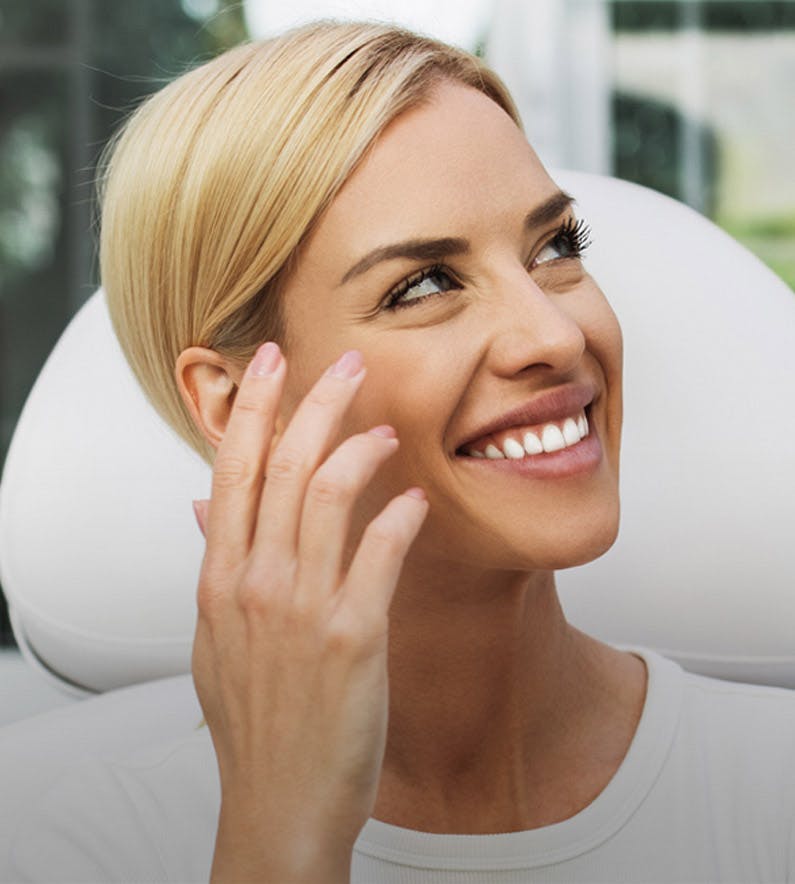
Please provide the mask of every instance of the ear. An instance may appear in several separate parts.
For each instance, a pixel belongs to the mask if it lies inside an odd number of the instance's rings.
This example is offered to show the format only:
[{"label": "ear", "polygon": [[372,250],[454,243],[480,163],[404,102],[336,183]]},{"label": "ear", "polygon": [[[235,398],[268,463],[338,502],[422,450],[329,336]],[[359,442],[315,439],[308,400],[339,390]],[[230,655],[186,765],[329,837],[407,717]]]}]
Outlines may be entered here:
[{"label": "ear", "polygon": [[[210,444],[217,450],[225,434],[234,403],[245,369],[209,348],[191,347],[183,351],[178,358],[175,367],[175,379],[182,398],[196,425]],[[284,423],[280,413],[276,419],[275,428],[270,447],[271,452],[283,434]]]}]

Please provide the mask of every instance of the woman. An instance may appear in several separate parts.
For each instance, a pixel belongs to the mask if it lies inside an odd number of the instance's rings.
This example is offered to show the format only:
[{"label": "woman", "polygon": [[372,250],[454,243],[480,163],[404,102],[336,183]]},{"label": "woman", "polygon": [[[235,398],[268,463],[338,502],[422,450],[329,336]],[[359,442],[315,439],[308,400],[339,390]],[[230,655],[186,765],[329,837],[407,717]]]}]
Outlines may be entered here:
[{"label": "woman", "polygon": [[[618,534],[622,343],[617,317],[581,262],[589,231],[526,142],[512,100],[494,74],[465,53],[385,25],[324,23],[232,51],[175,81],[139,109],[114,147],[104,192],[101,252],[103,280],[117,336],[151,403],[213,467],[212,498],[196,511],[208,543],[199,581],[193,676],[208,726],[189,740],[129,769],[90,771],[81,788],[103,811],[79,822],[103,848],[62,849],[58,867],[97,877],[230,881],[641,881],[790,880],[795,705],[789,692],[692,677],[656,653],[618,651],[567,624],[556,593],[554,571],[591,561],[609,549]],[[18,849],[18,868],[35,868],[35,838]],[[54,797],[48,812],[80,820]],[[750,757],[747,741],[764,739],[759,761]]]}]

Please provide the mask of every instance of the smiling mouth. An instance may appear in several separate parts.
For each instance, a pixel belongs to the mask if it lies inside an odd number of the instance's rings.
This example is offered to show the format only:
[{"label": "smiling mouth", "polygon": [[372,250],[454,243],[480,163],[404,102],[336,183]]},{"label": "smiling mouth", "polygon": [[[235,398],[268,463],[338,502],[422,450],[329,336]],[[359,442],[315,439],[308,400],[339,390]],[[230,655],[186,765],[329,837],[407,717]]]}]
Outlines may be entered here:
[{"label": "smiling mouth", "polygon": [[558,420],[532,426],[517,426],[483,437],[456,450],[456,456],[479,459],[508,460],[544,459],[544,456],[577,446],[591,434],[590,422],[592,402],[588,406]]}]

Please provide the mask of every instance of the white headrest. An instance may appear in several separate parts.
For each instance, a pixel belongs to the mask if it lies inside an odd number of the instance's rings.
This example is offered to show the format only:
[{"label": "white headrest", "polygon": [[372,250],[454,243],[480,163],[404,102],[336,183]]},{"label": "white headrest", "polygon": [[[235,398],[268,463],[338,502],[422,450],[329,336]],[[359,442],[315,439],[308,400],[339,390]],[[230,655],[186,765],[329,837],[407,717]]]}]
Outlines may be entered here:
[{"label": "white headrest", "polygon": [[[700,215],[661,194],[616,179],[562,171],[552,176],[579,200],[579,214],[590,222],[594,242],[585,261],[618,314],[625,341],[625,414],[621,466],[622,529],[614,548],[594,563],[557,573],[561,598],[571,623],[613,644],[650,646],[702,674],[795,687],[795,542],[795,408],[795,296],[785,284],[752,255]],[[29,660],[73,692],[98,691],[188,671],[195,619],[195,588],[204,547],[191,510],[191,499],[210,497],[211,470],[166,427],[144,399],[123,359],[98,291],[76,315],[51,354],[29,396],[11,444],[0,490],[0,577],[10,603],[15,634]]]},{"label": "white headrest", "polygon": [[101,289],[77,313],[55,346],[29,394],[11,442],[0,488],[0,578],[9,603],[13,631],[25,657],[47,675],[76,695],[188,672],[195,619],[195,591],[204,545],[193,515],[191,499],[210,497],[211,469],[161,420],[148,403],[126,363],[111,326]]}]

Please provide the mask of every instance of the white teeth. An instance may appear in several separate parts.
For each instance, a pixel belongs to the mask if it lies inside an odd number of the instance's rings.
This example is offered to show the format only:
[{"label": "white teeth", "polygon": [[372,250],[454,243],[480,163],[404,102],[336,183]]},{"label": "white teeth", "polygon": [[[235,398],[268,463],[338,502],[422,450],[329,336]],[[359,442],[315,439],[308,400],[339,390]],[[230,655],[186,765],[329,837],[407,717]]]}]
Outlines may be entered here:
[{"label": "white teeth", "polygon": [[552,424],[550,424],[544,427],[542,434],[542,444],[545,452],[552,452],[560,450],[566,447],[566,442],[563,435],[558,427]]},{"label": "white teeth", "polygon": [[523,442],[524,448],[527,454],[532,455],[542,453],[544,449],[540,439],[535,433],[529,431],[524,435]]},{"label": "white teeth", "polygon": [[488,444],[483,452],[474,448],[468,449],[464,453],[477,458],[500,459],[521,459],[527,455],[535,455],[547,452],[554,452],[576,444],[589,433],[588,420],[582,411],[576,419],[572,417],[566,418],[561,429],[556,424],[549,424],[543,427],[540,439],[538,434],[530,431],[526,432],[522,439],[522,443],[510,437],[505,438],[502,450],[492,443]]},{"label": "white teeth", "polygon": [[506,458],[513,459],[521,459],[525,457],[526,453],[523,447],[515,440],[511,438],[507,438],[504,443],[503,450]]},{"label": "white teeth", "polygon": [[581,435],[577,425],[572,418],[567,418],[564,423],[562,430],[562,433],[567,446],[575,444],[580,441]]}]

